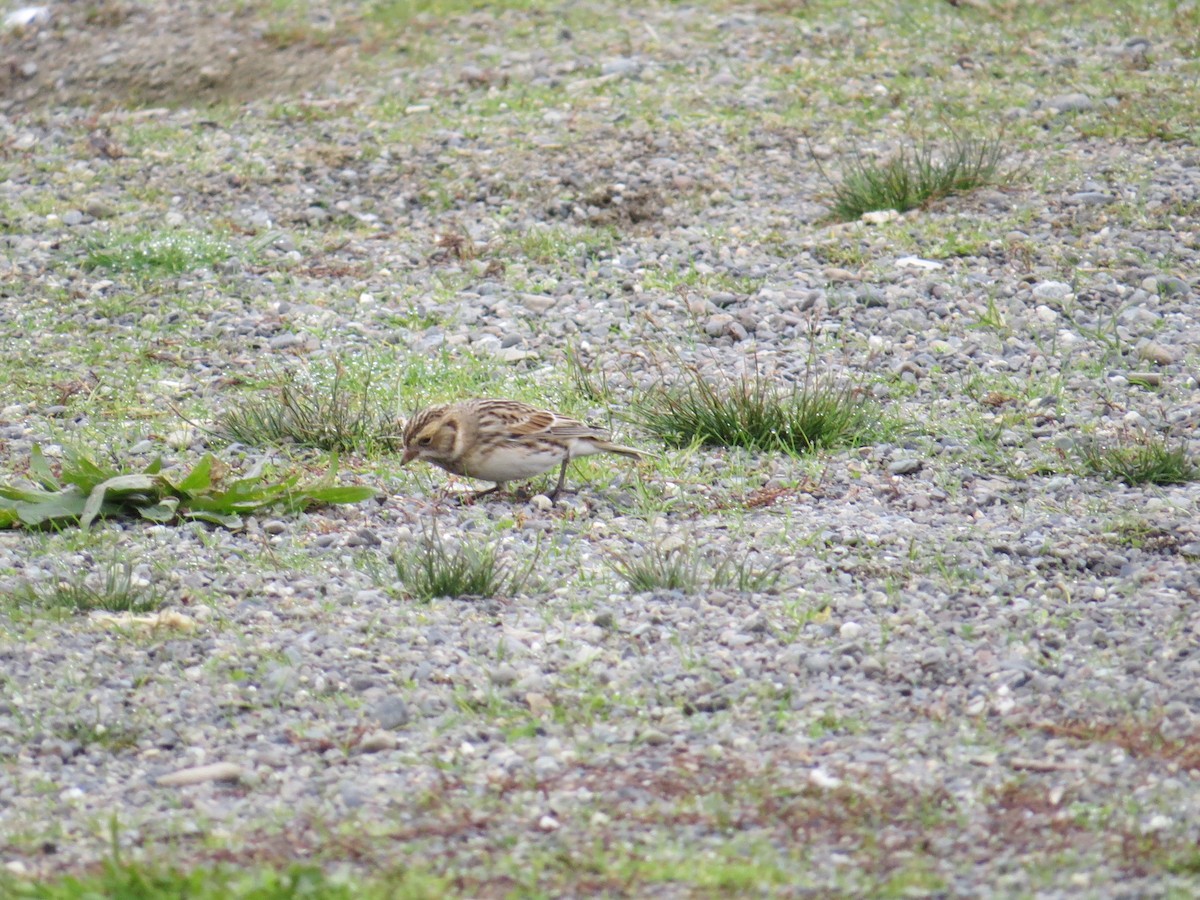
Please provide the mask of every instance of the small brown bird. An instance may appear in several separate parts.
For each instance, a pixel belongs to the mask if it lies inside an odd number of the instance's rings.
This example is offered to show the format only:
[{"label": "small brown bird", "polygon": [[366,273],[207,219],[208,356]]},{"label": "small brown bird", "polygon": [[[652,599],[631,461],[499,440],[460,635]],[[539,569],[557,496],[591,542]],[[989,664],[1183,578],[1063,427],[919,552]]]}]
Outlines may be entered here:
[{"label": "small brown bird", "polygon": [[406,424],[403,434],[404,451],[402,465],[417,459],[431,463],[453,474],[494,482],[495,487],[474,495],[479,496],[503,489],[508,481],[528,479],[561,464],[557,485],[549,495],[553,501],[564,487],[567,464],[571,459],[601,453],[614,453],[640,459],[647,455],[643,452],[611,442],[607,433],[590,427],[579,421],[517,401],[502,399],[473,399],[426,408],[415,414]]}]

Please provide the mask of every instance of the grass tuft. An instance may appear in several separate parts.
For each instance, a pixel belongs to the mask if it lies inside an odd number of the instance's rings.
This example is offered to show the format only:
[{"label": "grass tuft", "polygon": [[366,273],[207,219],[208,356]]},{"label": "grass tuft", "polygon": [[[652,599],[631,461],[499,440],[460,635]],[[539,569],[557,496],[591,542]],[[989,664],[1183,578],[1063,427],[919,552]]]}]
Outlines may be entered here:
[{"label": "grass tuft", "polygon": [[673,547],[665,550],[658,546],[648,551],[640,547],[636,552],[619,556],[608,562],[608,566],[636,592],[647,592],[659,590],[678,590],[690,594],[702,588],[731,589],[740,592],[770,593],[780,587],[782,575],[777,565],[764,568],[755,567],[747,555],[736,559],[732,554],[724,557],[714,565],[710,564],[702,553],[694,548]]},{"label": "grass tuft", "polygon": [[443,597],[473,597],[490,598],[502,594],[516,594],[526,584],[536,564],[539,552],[535,552],[533,561],[521,572],[511,572],[508,565],[501,560],[495,544],[460,543],[451,549],[437,530],[425,533],[415,545],[397,551],[394,558],[396,576],[407,593],[418,600],[427,601]]},{"label": "grass tuft", "polygon": [[397,449],[399,437],[381,392],[373,386],[369,374],[360,381],[350,379],[340,365],[327,385],[301,379],[293,372],[286,372],[265,395],[252,398],[225,412],[217,420],[217,433],[221,438],[256,447],[289,445],[341,452],[366,452]]},{"label": "grass tuft", "polygon": [[1120,481],[1132,486],[1142,484],[1181,484],[1200,480],[1200,466],[1189,455],[1187,449],[1183,444],[1172,446],[1164,438],[1148,436],[1136,439],[1127,439],[1114,446],[1103,447],[1093,444],[1082,445],[1078,451],[1084,467],[1088,473],[1100,475],[1108,480]]},{"label": "grass tuft", "polygon": [[210,267],[228,258],[232,251],[224,240],[202,232],[183,230],[173,230],[165,232],[149,231],[123,235],[106,235],[104,241],[96,240],[90,243],[83,265],[86,270],[99,269],[115,273],[155,275],[175,275],[201,268]]},{"label": "grass tuft", "polygon": [[760,373],[713,384],[693,365],[684,369],[682,386],[668,386],[663,380],[634,399],[631,409],[632,421],[661,438],[669,446],[684,447],[696,444],[742,448],[799,455],[830,447],[854,445],[866,439],[877,421],[873,407],[853,385],[836,383],[831,379],[807,375],[804,384],[786,388],[765,380]]},{"label": "grass tuft", "polygon": [[48,584],[27,582],[16,590],[7,601],[14,611],[66,614],[85,614],[96,611],[144,613],[157,609],[162,599],[149,585],[134,578],[132,564],[127,561],[112,560],[89,572],[80,572]]},{"label": "grass tuft", "polygon": [[918,208],[951,195],[963,193],[999,181],[999,165],[1003,155],[1002,143],[996,138],[979,138],[953,134],[949,150],[938,154],[928,139],[915,146],[902,148],[898,155],[883,163],[868,162],[856,156],[848,166],[840,183],[833,185],[832,217],[842,221],[854,221],[867,212],[893,209],[900,212]]},{"label": "grass tuft", "polygon": [[66,876],[42,883],[28,882],[0,872],[0,895],[15,900],[84,900],[88,898],[122,898],[126,900],[165,900],[169,898],[188,898],[192,900],[225,900],[232,897],[259,900],[299,900],[303,898],[321,898],[325,900],[379,900],[396,897],[427,898],[445,896],[446,887],[442,879],[416,871],[364,881],[328,875],[316,866],[296,864],[278,868],[262,865],[244,869],[226,865],[205,865],[187,869],[155,866],[117,859],[105,861],[101,870],[86,874]]}]

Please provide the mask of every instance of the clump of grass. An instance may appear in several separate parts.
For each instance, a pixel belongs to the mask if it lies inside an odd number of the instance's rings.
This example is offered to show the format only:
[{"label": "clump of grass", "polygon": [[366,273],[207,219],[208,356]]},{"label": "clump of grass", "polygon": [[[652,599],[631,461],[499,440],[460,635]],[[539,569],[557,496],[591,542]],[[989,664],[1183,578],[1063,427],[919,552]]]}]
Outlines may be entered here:
[{"label": "clump of grass", "polygon": [[1180,484],[1200,480],[1200,466],[1189,455],[1185,444],[1172,445],[1165,439],[1154,435],[1135,439],[1126,439],[1113,446],[1101,446],[1089,443],[1080,447],[1078,452],[1084,467],[1089,473],[1098,474],[1109,480],[1120,481],[1132,486],[1142,484]]},{"label": "clump of grass", "polygon": [[165,231],[148,230],[124,235],[107,236],[104,241],[94,241],[89,247],[83,265],[85,269],[102,269],[109,272],[154,275],[175,275],[205,267],[210,267],[228,258],[232,252],[226,241],[202,232],[181,229]]},{"label": "clump of grass", "polygon": [[418,600],[427,601],[442,597],[473,597],[490,598],[503,593],[516,594],[528,581],[539,555],[535,553],[533,561],[521,572],[515,572],[501,559],[495,544],[460,543],[451,549],[438,532],[434,530],[425,533],[415,545],[397,551],[394,558],[396,576],[407,593]]},{"label": "clump of grass", "polygon": [[659,590],[678,590],[688,593],[696,591],[703,583],[704,568],[700,555],[695,552],[685,552],[680,547],[665,551],[657,547],[647,552],[642,547],[636,552],[620,556],[608,562],[609,567],[636,592],[645,592]]},{"label": "clump of grass", "polygon": [[831,379],[807,375],[804,384],[785,387],[767,381],[760,373],[713,384],[693,365],[684,369],[682,385],[668,386],[663,380],[633,401],[630,418],[671,446],[684,447],[698,443],[703,445],[735,447],[800,455],[828,447],[854,445],[865,440],[876,421],[873,407],[852,384],[840,384]]},{"label": "clump of grass", "polygon": [[382,397],[387,394],[374,387],[368,374],[361,380],[353,380],[339,365],[329,383],[321,384],[314,380],[302,380],[293,372],[284,373],[273,388],[223,413],[217,420],[217,435],[224,439],[256,447],[289,445],[341,452],[367,452],[378,449],[393,450],[398,447],[399,436]]},{"label": "clump of grass", "polygon": [[938,153],[929,139],[900,150],[898,155],[883,163],[870,162],[856,156],[848,166],[840,183],[833,185],[832,217],[842,221],[856,220],[866,212],[892,209],[902,212],[921,207],[948,196],[967,192],[999,180],[999,165],[1004,153],[1000,140],[953,134],[947,151]]},{"label": "clump of grass", "polygon": [[726,555],[714,564],[710,563],[703,553],[694,548],[674,547],[667,549],[656,547],[648,551],[641,547],[635,552],[618,556],[606,564],[636,592],[646,592],[660,590],[678,590],[691,594],[702,588],[731,589],[741,592],[771,592],[780,586],[782,575],[777,565],[762,568],[756,567],[748,556],[737,557]]},{"label": "clump of grass", "polygon": [[151,585],[141,582],[134,577],[132,564],[125,560],[113,560],[102,564],[92,571],[84,571],[45,584],[27,582],[13,592],[8,601],[14,610],[65,615],[82,614],[98,611],[142,613],[151,611],[160,605],[161,598]]},{"label": "clump of grass", "polygon": [[608,406],[613,404],[615,397],[613,390],[602,375],[595,372],[585,360],[576,346],[572,344],[566,348],[566,363],[569,382],[573,391],[588,402]]}]

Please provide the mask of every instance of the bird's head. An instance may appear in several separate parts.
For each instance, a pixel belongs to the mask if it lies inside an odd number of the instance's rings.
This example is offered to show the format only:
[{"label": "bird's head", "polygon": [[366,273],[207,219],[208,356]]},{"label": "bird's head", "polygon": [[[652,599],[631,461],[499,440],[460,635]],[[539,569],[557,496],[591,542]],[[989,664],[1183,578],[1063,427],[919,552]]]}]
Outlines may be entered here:
[{"label": "bird's head", "polygon": [[457,418],[448,406],[437,406],[427,408],[415,414],[406,424],[403,434],[404,453],[402,459],[402,466],[416,459],[439,463],[454,458],[456,445],[461,429]]}]

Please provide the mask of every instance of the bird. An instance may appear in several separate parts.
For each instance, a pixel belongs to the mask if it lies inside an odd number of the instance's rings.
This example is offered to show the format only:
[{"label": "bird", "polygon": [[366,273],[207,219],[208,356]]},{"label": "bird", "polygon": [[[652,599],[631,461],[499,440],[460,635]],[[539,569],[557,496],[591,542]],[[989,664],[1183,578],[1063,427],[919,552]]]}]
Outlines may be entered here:
[{"label": "bird", "polygon": [[564,488],[567,465],[574,458],[601,453],[613,453],[641,460],[649,455],[639,450],[613,443],[605,431],[593,428],[577,420],[515,400],[480,398],[430,406],[414,414],[404,426],[402,440],[404,448],[401,466],[421,459],[453,474],[493,482],[495,487],[473,494],[474,499],[503,489],[508,482],[527,479],[561,465],[558,481],[549,498],[552,502]]}]

